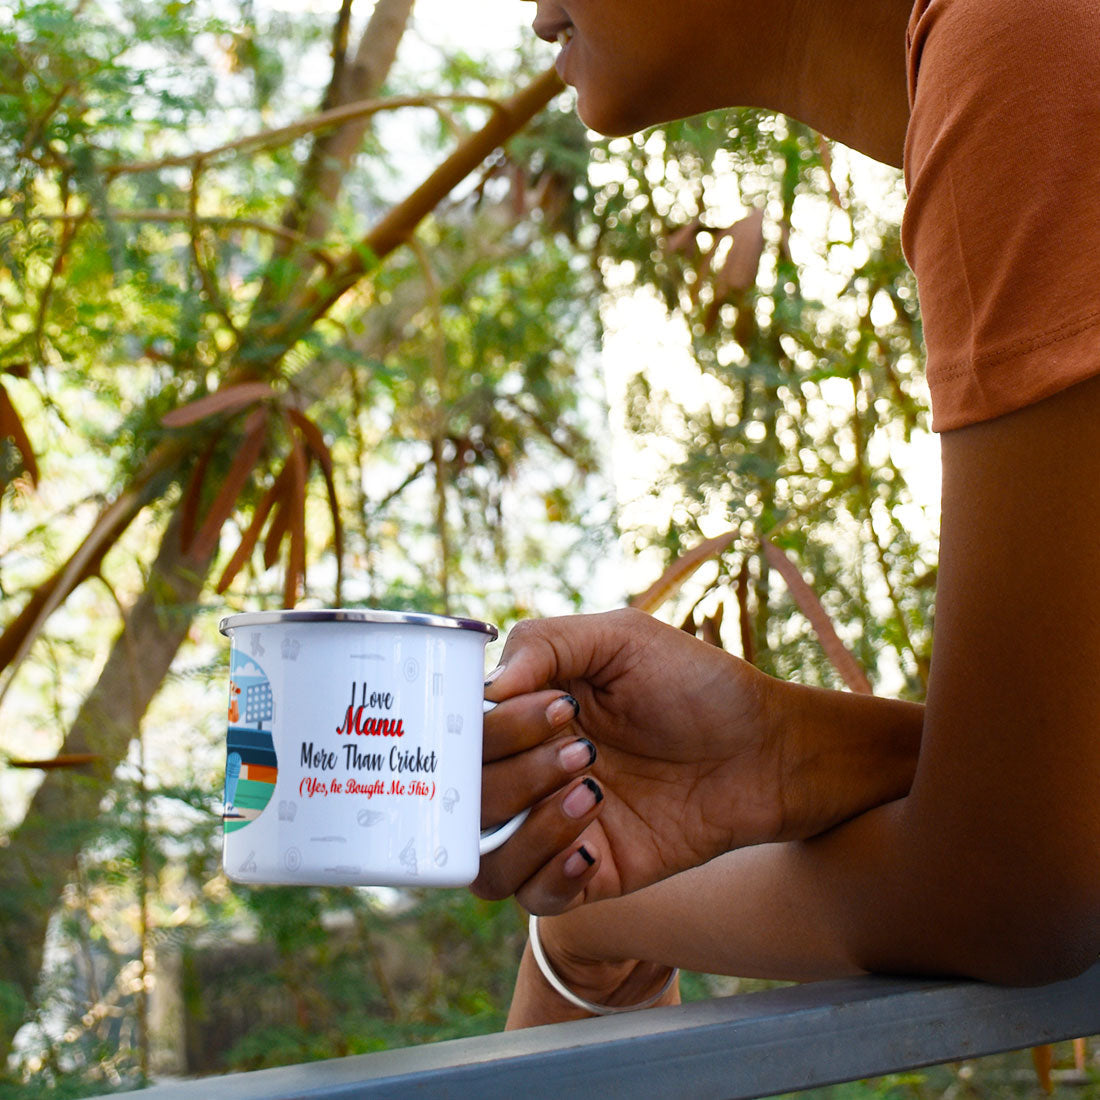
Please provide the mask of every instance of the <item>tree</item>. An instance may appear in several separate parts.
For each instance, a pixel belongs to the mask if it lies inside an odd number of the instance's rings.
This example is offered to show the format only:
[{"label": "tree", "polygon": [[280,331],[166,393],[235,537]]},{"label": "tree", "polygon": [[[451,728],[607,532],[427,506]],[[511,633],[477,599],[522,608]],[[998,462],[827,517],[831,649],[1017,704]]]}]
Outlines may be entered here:
[{"label": "tree", "polygon": [[[68,385],[107,387],[109,402],[130,410],[108,445],[118,457],[113,486],[85,536],[51,574],[31,582],[20,609],[0,634],[0,664],[11,681],[50,617],[80,584],[95,576],[111,583],[111,554],[140,516],[160,544],[132,604],[118,600],[122,625],[51,763],[43,781],[0,855],[0,969],[6,981],[0,1049],[6,1050],[36,985],[48,918],[96,831],[100,807],[154,697],[189,630],[217,557],[223,528],[246,508],[238,551],[225,565],[218,587],[230,585],[262,538],[266,566],[284,556],[282,603],[293,607],[306,585],[309,475],[319,472],[328,494],[339,600],[342,524],[330,443],[308,412],[311,398],[327,399],[325,366],[348,342],[334,338],[366,294],[386,292],[382,264],[440,204],[546,104],[561,86],[549,72],[509,96],[385,96],[382,90],[411,11],[411,0],[377,0],[354,54],[348,49],[351,3],[343,3],[331,37],[332,75],[318,114],[203,149],[150,157],[160,140],[157,122],[169,114],[196,120],[201,102],[135,65],[133,50],[157,41],[173,59],[199,65],[192,42],[227,29],[218,20],[179,5],[151,15],[140,3],[114,12],[50,3],[21,6],[6,33],[5,147],[17,156],[7,195],[3,260],[9,272],[3,356],[10,373],[40,377],[44,403],[58,373]],[[340,200],[373,117],[395,107],[429,106],[462,129],[447,107],[473,101],[487,118],[473,133],[458,133],[448,153],[420,186],[357,232]],[[453,427],[437,416],[426,432],[438,484],[478,446],[472,435],[456,448]],[[277,56],[261,47],[259,28],[246,22],[231,38],[232,57],[252,67],[257,93]],[[38,473],[30,436],[9,399],[5,407],[8,469]],[[439,509],[443,601],[447,600],[446,502]],[[279,222],[272,182],[296,178]],[[283,150],[298,137],[311,145],[300,165]],[[546,398],[553,402],[562,380],[544,375]],[[451,396],[435,377],[437,410]],[[129,120],[143,113],[152,121],[144,132]],[[105,365],[130,376],[105,378]],[[509,456],[513,468],[526,445]]]},{"label": "tree", "polygon": [[[633,379],[627,401],[627,420],[641,437],[673,436],[682,448],[656,492],[670,492],[678,503],[668,528],[640,535],[640,544],[662,546],[672,568],[706,534],[717,532],[697,561],[718,561],[718,567],[673,609],[685,626],[720,640],[722,624],[738,624],[737,650],[771,673],[867,691],[883,675],[899,676],[909,697],[923,698],[930,652],[934,548],[910,534],[902,517],[913,500],[894,456],[895,444],[927,426],[916,288],[901,253],[899,223],[877,213],[836,169],[828,143],[795,122],[751,111],[716,113],[617,144],[603,157],[616,168],[595,198],[610,228],[603,240],[607,262],[629,265],[661,295],[666,310],[686,329],[705,400],[659,389],[644,371]],[[666,582],[637,601],[652,610],[677,590]],[[837,295],[837,301],[819,301],[803,289],[807,276]]]}]

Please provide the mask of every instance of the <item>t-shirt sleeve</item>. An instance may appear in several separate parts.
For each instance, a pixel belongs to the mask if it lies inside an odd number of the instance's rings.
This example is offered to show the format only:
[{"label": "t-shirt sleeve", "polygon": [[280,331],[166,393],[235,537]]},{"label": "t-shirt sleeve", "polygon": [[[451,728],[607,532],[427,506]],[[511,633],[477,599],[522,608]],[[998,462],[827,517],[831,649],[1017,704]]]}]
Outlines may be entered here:
[{"label": "t-shirt sleeve", "polygon": [[943,431],[995,417],[1037,401],[1100,372],[1100,2],[1096,0],[917,0],[910,22],[908,47],[911,112],[905,152],[905,174],[909,194],[903,227],[904,250],[918,281],[935,430]]}]

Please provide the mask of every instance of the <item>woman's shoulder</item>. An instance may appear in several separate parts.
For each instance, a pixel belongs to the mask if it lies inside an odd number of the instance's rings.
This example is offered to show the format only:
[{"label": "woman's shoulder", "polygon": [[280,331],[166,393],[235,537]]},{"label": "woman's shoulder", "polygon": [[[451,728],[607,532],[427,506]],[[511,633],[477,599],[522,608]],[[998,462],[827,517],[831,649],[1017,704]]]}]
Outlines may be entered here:
[{"label": "woman's shoulder", "polygon": [[1100,60],[1095,33],[1100,27],[1100,5],[1094,0],[916,0],[910,14],[907,39],[911,77],[919,78],[925,51],[930,47],[960,63],[957,75],[964,77],[998,70],[1004,58],[1026,70],[1039,71],[1046,67],[1062,72],[1069,62],[1082,63],[1094,72]]},{"label": "woman's shoulder", "polygon": [[909,27],[910,118],[904,157],[909,198],[903,231],[906,254],[918,278],[936,428],[953,428],[1023,407],[1100,371],[1100,213],[1095,198],[1100,182],[1100,5],[1094,0],[917,0]]}]

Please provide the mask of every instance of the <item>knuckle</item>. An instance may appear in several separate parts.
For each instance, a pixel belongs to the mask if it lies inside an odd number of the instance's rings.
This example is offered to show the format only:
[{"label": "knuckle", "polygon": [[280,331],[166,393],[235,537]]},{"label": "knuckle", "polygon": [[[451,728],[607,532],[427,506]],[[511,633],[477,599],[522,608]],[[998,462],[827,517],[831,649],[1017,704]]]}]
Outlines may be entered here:
[{"label": "knuckle", "polygon": [[509,647],[526,644],[539,635],[540,631],[540,620],[534,619],[524,619],[513,625],[508,632],[508,643]]},{"label": "knuckle", "polygon": [[524,910],[533,915],[541,917],[557,916],[571,906],[572,898],[564,898],[556,896],[536,886],[530,886],[522,889],[516,893],[516,901]]},{"label": "knuckle", "polygon": [[492,901],[500,901],[510,897],[513,891],[506,883],[501,873],[493,865],[488,865],[483,861],[477,877],[470,887],[471,892],[481,900]]},{"label": "knuckle", "polygon": [[617,618],[626,629],[639,626],[652,624],[653,618],[649,613],[637,607],[627,606],[609,613]]}]

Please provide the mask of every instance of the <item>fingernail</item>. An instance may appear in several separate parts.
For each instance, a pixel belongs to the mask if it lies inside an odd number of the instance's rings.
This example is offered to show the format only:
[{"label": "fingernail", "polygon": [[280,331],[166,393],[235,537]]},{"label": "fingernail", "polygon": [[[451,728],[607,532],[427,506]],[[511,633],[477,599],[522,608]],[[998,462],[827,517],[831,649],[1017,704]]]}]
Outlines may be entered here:
[{"label": "fingernail", "polygon": [[577,878],[584,874],[589,868],[595,864],[595,858],[585,846],[581,846],[578,850],[572,853],[563,864],[563,872],[567,878]]},{"label": "fingernail", "polygon": [[600,787],[592,778],[586,777],[564,797],[562,805],[562,809],[567,816],[574,819],[579,819],[587,815],[603,798],[603,793]]},{"label": "fingernail", "polygon": [[552,728],[556,728],[576,719],[579,715],[580,707],[576,699],[570,695],[566,694],[561,696],[550,703],[545,712],[548,722]]},{"label": "fingernail", "polygon": [[575,772],[591,766],[595,761],[597,753],[595,745],[587,739],[578,739],[561,748],[558,755],[561,767],[567,772]]},{"label": "fingernail", "polygon": [[484,686],[489,686],[502,675],[506,667],[505,663],[501,662],[487,675],[484,681]]}]

